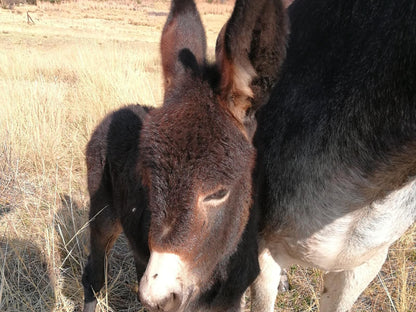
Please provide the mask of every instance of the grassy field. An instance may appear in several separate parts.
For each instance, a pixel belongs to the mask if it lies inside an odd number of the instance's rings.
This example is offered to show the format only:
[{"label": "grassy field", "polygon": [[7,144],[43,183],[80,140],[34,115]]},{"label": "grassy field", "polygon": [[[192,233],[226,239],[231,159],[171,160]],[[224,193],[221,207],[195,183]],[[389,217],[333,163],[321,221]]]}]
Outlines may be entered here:
[{"label": "grassy field", "polygon": [[[85,146],[93,129],[107,112],[129,103],[138,103],[156,106],[162,103],[161,73],[158,43],[169,5],[169,1],[157,0],[83,1],[55,4],[41,3],[36,6],[24,6],[0,10],[0,281],[0,311],[80,311],[83,299],[81,276],[88,252],[88,198],[86,190]],[[353,311],[416,311],[416,227],[414,227],[392,247],[387,261],[379,275],[356,303]],[[124,238],[120,238],[109,258],[106,292],[102,292],[99,304],[101,311],[141,311],[135,293],[137,287],[132,258]],[[276,311],[319,311],[317,300],[322,284],[322,272],[294,267],[288,272],[292,290],[277,296]],[[212,54],[216,36],[232,10],[232,5],[200,0],[198,4],[207,33],[210,54]],[[34,22],[28,24],[28,13]]]}]

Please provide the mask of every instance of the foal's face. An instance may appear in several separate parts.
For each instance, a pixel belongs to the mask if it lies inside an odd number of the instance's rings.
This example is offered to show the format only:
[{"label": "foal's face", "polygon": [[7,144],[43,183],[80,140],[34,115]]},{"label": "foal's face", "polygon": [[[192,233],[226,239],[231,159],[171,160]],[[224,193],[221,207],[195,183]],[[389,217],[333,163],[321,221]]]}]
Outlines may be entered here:
[{"label": "foal's face", "polygon": [[[248,219],[252,193],[251,186],[251,176],[255,155],[254,149],[240,129],[234,117],[223,108],[207,82],[192,79],[173,95],[165,97],[165,103],[162,108],[151,113],[142,130],[141,149],[143,160],[142,166],[144,183],[148,188],[151,219],[149,242],[153,257],[150,264],[158,263],[151,275],[163,283],[172,284],[174,293],[189,293],[201,285],[205,285],[217,267],[218,263],[224,263],[235,250]],[[159,272],[159,268],[170,268],[164,272]]]}]

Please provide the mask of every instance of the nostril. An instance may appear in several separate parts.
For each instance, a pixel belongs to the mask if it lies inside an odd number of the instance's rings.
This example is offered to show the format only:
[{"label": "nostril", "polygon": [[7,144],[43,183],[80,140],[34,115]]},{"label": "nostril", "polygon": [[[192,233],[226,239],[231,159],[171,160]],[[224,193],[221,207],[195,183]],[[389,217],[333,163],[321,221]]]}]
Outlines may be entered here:
[{"label": "nostril", "polygon": [[158,275],[157,273],[153,275],[152,278],[155,279],[159,276]]},{"label": "nostril", "polygon": [[174,311],[178,309],[181,303],[181,299],[180,295],[175,292],[172,292],[170,298],[170,303],[167,307],[169,312],[170,311]]}]

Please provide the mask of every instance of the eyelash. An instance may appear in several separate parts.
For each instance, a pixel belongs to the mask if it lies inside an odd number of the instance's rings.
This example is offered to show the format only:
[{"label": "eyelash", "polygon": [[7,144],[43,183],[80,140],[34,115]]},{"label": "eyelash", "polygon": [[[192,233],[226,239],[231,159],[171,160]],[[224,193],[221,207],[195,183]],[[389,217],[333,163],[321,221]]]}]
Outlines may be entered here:
[{"label": "eyelash", "polygon": [[214,200],[218,200],[223,198],[227,195],[228,191],[227,189],[220,189],[214,193],[204,198],[204,202],[206,202]]}]

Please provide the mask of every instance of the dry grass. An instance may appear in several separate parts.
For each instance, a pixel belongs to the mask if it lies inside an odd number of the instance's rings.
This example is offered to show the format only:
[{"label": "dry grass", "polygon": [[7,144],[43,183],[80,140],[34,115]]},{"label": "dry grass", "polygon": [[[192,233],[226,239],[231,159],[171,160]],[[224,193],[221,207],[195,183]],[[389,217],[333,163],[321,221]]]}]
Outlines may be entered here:
[{"label": "dry grass", "polygon": [[[85,181],[84,148],[93,128],[107,112],[128,103],[160,105],[162,97],[158,42],[169,5],[168,1],[91,1],[86,0],[55,5],[41,2],[37,7],[30,6],[17,7],[13,10],[0,9],[0,259],[0,311],[80,311],[82,300],[81,272],[88,252],[87,223],[88,200]],[[380,275],[359,299],[355,311],[396,311],[416,311],[416,253],[415,244],[416,228],[413,228],[393,247]],[[107,292],[103,292],[99,305],[102,311],[141,311],[133,292],[137,287],[132,259],[125,240],[121,237],[110,257]],[[293,290],[279,296],[275,304],[281,311],[316,311],[322,279],[321,272],[293,267],[289,275]],[[208,3],[202,0],[198,3],[206,28],[211,52],[216,35],[233,8],[228,4]],[[35,24],[30,26],[26,20],[28,10]]]}]

